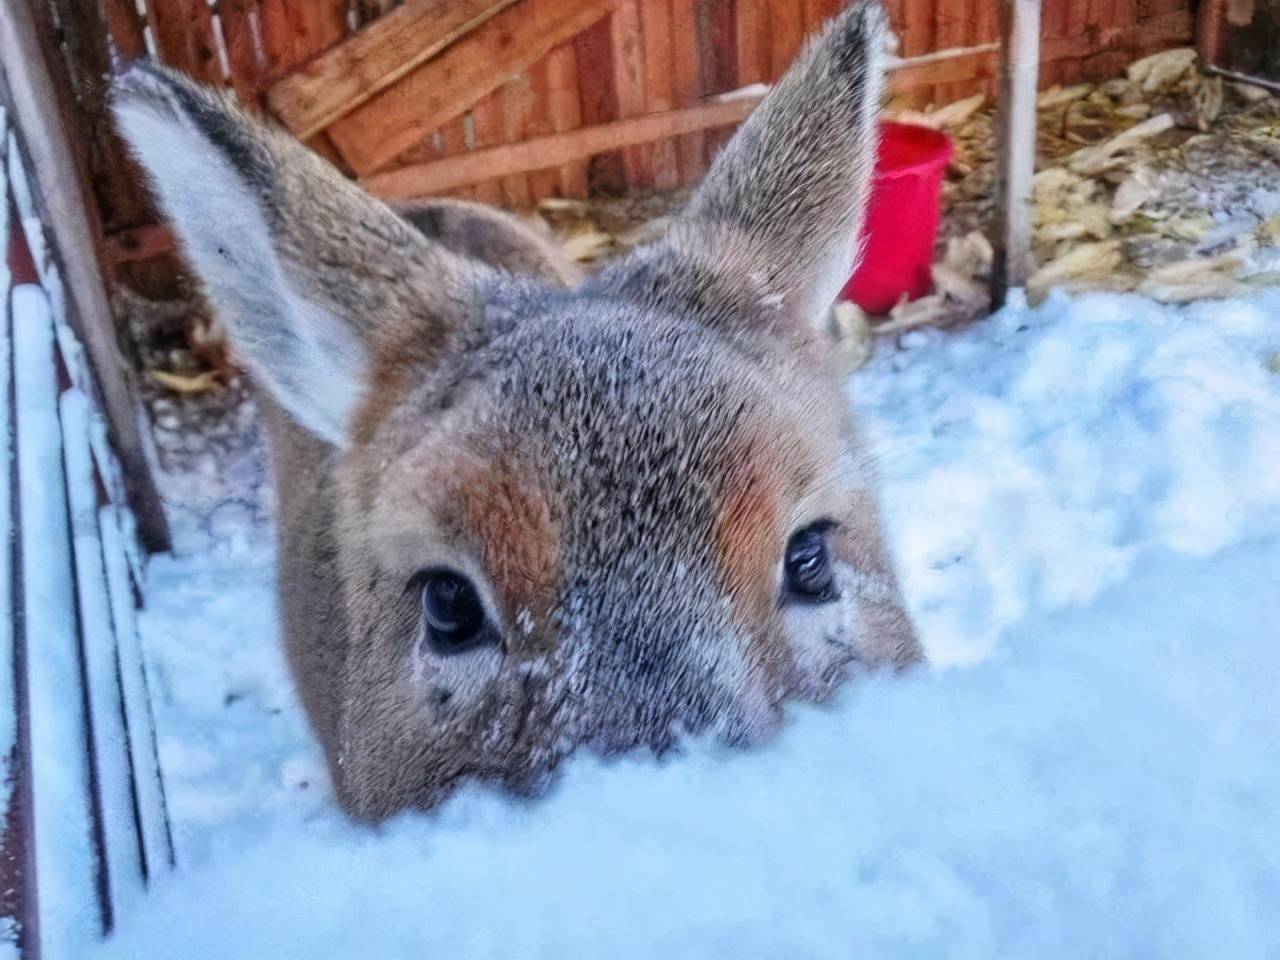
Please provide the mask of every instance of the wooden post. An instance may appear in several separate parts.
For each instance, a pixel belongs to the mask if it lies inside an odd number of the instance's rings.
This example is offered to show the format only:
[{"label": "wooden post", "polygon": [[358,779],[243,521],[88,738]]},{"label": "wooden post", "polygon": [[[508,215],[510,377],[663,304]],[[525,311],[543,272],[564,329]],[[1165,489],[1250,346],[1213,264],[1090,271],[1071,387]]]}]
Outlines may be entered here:
[{"label": "wooden post", "polygon": [[1034,267],[1031,245],[1034,210],[1032,194],[1036,147],[1036,108],[1039,55],[1041,0],[1000,0],[1000,23],[1001,37],[999,95],[997,119],[996,219],[990,236],[995,253],[992,282],[993,305],[1002,306],[1010,289],[1024,286]]},{"label": "wooden post", "polygon": [[91,195],[67,125],[74,120],[69,91],[45,12],[28,0],[10,0],[0,21],[0,62],[41,212],[60,265],[71,310],[69,319],[88,351],[116,451],[121,459],[129,495],[144,543],[150,551],[168,549],[169,529],[144,450],[137,405],[131,389],[129,367],[120,350],[100,258],[100,231]]}]

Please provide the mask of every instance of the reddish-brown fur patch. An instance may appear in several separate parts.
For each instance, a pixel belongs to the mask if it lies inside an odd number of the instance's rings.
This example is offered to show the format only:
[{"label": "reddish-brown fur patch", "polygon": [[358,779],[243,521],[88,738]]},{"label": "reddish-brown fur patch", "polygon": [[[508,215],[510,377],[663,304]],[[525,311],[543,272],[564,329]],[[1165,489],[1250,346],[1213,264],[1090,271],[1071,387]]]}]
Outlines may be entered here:
[{"label": "reddish-brown fur patch", "polygon": [[449,482],[450,494],[462,536],[468,540],[489,579],[510,631],[515,653],[539,653],[550,633],[546,619],[556,595],[560,559],[558,509],[548,496],[537,474],[508,450],[491,457],[476,457],[460,465]]},{"label": "reddish-brown fur patch", "polygon": [[789,447],[780,429],[763,428],[729,449],[723,473],[725,479],[715,526],[715,553],[725,592],[730,597],[732,617],[751,639],[748,654],[754,668],[774,683],[782,680],[792,660],[780,627],[776,595],[776,570],[781,558],[785,502],[794,489],[798,462],[787,463],[782,457]]}]

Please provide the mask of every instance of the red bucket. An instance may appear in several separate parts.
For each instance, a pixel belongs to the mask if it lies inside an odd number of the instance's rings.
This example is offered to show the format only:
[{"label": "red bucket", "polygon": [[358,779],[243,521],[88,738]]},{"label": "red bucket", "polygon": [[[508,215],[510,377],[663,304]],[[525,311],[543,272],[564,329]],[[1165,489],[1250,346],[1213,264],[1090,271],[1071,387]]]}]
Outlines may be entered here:
[{"label": "red bucket", "polygon": [[939,215],[942,179],[953,150],[951,140],[944,133],[920,126],[887,122],[881,124],[881,140],[864,229],[865,242],[861,262],[841,293],[841,299],[852,300],[870,314],[886,314],[904,295],[913,300],[927,293],[931,283],[931,265]]}]

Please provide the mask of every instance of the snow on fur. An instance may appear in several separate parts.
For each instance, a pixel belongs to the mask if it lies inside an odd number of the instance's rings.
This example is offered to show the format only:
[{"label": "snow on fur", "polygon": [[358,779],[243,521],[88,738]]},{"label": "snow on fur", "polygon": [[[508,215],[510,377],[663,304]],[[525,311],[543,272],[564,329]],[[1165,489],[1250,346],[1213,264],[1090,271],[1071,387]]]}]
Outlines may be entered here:
[{"label": "snow on fur", "polygon": [[963,333],[912,334],[855,378],[850,394],[876,444],[905,589],[935,666],[914,676],[855,684],[825,708],[796,708],[776,742],[745,752],[698,742],[671,759],[574,760],[548,797],[530,803],[469,789],[436,814],[404,816],[377,831],[348,824],[335,809],[275,644],[269,550],[253,535],[201,554],[154,562],[144,628],[180,866],[120,928],[102,955],[207,957],[926,956],[1060,955],[1263,956],[1280,950],[1273,905],[1280,900],[1280,744],[1274,707],[1280,684],[1280,296],[1171,309],[1135,297],[1091,296],[1014,309]]}]

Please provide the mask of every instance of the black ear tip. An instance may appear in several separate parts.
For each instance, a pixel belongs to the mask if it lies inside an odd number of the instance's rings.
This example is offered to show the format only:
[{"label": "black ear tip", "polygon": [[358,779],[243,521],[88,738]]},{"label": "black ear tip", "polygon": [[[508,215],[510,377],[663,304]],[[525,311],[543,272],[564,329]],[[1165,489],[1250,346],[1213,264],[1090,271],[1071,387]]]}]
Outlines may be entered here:
[{"label": "black ear tip", "polygon": [[888,18],[878,0],[860,0],[848,7],[833,25],[834,30],[838,33],[842,46],[866,49],[873,55],[884,52],[889,41],[891,30]]},{"label": "black ear tip", "polygon": [[888,53],[892,33],[887,16],[877,0],[861,0],[848,8],[832,22],[824,42],[839,72],[855,89],[862,87],[869,73],[878,73],[884,56]]}]

